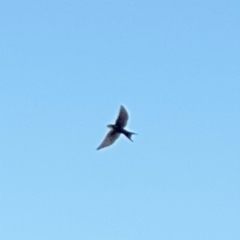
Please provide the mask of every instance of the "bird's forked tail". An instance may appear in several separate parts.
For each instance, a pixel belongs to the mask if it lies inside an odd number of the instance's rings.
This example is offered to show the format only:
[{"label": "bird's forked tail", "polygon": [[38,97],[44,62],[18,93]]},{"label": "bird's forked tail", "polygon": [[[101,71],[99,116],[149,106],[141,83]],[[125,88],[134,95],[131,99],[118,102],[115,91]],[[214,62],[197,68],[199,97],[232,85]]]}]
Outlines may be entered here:
[{"label": "bird's forked tail", "polygon": [[132,132],[126,131],[125,130],[124,134],[129,140],[133,142],[132,138],[131,140],[132,135],[137,135],[137,134]]}]

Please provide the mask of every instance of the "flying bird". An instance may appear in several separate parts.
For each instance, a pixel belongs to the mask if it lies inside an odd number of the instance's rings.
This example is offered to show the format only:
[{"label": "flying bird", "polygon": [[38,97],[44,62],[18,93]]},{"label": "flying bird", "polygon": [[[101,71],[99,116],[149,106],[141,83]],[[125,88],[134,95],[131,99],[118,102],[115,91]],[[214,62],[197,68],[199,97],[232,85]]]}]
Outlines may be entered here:
[{"label": "flying bird", "polygon": [[137,134],[136,133],[130,132],[124,129],[124,127],[127,125],[128,117],[129,119],[128,114],[126,110],[122,105],[120,108],[119,114],[116,120],[115,124],[110,124],[106,126],[109,128],[110,128],[110,130],[107,135],[103,141],[97,149],[98,150],[102,148],[107,147],[111,145],[117,140],[120,135],[120,134],[124,134],[129,140],[133,141],[131,138],[133,134]]}]

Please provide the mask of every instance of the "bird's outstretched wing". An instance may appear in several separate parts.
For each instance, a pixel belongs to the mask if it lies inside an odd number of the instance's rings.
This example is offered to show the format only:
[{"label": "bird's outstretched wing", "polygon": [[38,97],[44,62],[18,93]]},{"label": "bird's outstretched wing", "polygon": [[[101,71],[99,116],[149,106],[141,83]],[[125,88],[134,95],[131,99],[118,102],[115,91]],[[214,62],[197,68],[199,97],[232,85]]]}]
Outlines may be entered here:
[{"label": "bird's outstretched wing", "polygon": [[126,110],[122,105],[120,108],[120,111],[117,119],[115,123],[115,124],[120,127],[123,128],[127,125],[128,118],[128,114]]},{"label": "bird's outstretched wing", "polygon": [[98,150],[105,147],[109,146],[115,142],[120,135],[120,133],[119,133],[112,129],[112,130],[109,131],[109,132],[101,144],[97,149]]}]

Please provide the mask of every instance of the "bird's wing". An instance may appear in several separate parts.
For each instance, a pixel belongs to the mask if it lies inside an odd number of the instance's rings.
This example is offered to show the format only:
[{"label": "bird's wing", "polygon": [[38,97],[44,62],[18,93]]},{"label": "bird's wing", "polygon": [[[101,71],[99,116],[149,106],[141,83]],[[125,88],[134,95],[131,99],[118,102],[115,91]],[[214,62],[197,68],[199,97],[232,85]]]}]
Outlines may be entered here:
[{"label": "bird's wing", "polygon": [[127,124],[128,118],[128,114],[126,110],[123,106],[121,106],[119,114],[115,124],[122,128],[124,128]]},{"label": "bird's wing", "polygon": [[105,147],[109,146],[115,142],[120,135],[121,134],[113,130],[110,130],[109,132],[101,144],[97,149],[98,150]]}]

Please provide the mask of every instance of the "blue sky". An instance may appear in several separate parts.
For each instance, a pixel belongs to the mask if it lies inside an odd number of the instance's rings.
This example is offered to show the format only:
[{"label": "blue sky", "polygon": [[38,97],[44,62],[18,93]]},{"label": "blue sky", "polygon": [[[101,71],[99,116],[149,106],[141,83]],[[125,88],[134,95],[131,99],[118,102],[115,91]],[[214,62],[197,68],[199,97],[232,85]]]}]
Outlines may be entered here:
[{"label": "blue sky", "polygon": [[[0,14],[0,115],[0,235],[3,240],[63,240],[67,239],[102,240],[180,240],[236,240],[240,239],[240,77],[240,2],[231,0],[205,1],[124,1],[70,1],[13,1],[1,1]],[[107,132],[106,125],[114,122],[122,103],[130,114],[128,129],[138,133],[133,143],[122,137],[111,147],[96,151]]]}]

